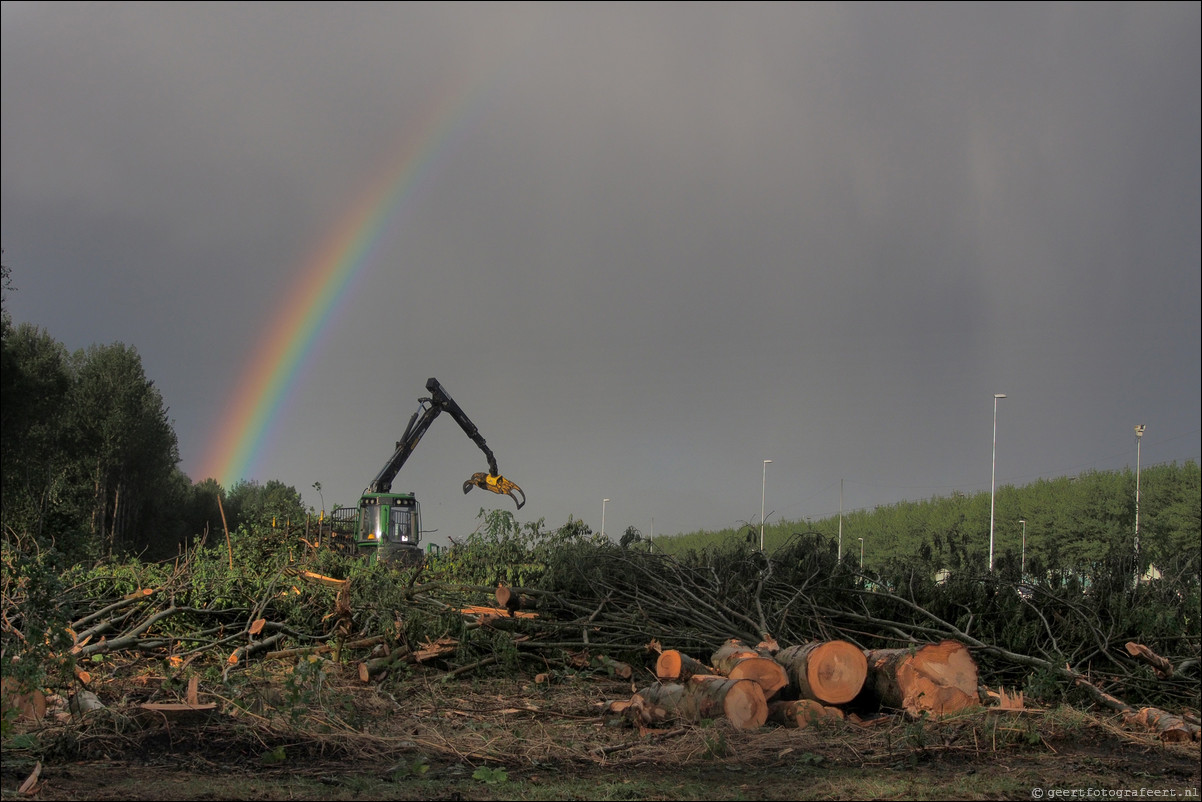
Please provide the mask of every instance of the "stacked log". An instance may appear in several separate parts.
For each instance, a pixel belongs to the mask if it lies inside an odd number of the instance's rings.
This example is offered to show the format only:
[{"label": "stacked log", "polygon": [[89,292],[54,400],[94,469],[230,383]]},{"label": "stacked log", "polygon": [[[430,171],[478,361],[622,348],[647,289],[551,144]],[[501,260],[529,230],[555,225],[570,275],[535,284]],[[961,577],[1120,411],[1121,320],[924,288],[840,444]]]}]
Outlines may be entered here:
[{"label": "stacked log", "polygon": [[716,673],[713,669],[688,655],[676,650],[664,650],[658,657],[656,665],[656,676],[662,682],[683,682],[696,675],[706,675]]},{"label": "stacked log", "polygon": [[786,727],[808,727],[817,722],[840,720],[846,715],[840,706],[852,704],[892,708],[917,716],[925,712],[941,715],[977,706],[977,666],[968,651],[960,642],[947,641],[910,648],[863,651],[847,641],[817,641],[781,649],[773,655],[733,639],[722,644],[711,656],[710,665],[676,650],[661,650],[656,663],[657,684],[639,690],[631,700],[614,703],[610,712],[619,712],[640,725],[648,726],[676,718],[692,721],[723,716],[739,729],[752,729],[770,721]]},{"label": "stacked log", "polygon": [[882,649],[865,652],[869,671],[864,690],[883,707],[901,710],[913,716],[929,713],[943,715],[979,706],[977,667],[966,646],[956,641],[946,640],[939,643],[901,649]]},{"label": "stacked log", "polygon": [[757,683],[763,690],[766,699],[770,699],[789,684],[789,679],[783,667],[773,659],[758,652],[736,639],[730,639],[712,655],[711,662],[718,673],[733,679],[749,679]]},{"label": "stacked log", "polygon": [[753,681],[745,679],[733,679],[716,675],[697,675],[682,683],[657,683],[638,691],[636,700],[632,700],[631,706],[643,710],[654,709],[653,719],[680,718],[696,722],[704,719],[725,718],[737,729],[755,729],[767,722],[768,706],[761,687]]},{"label": "stacked log", "polygon": [[852,644],[841,640],[812,642],[787,648],[777,653],[774,658],[785,670],[795,696],[816,701],[824,705],[837,705],[849,703],[859,695],[867,678],[868,662],[864,652]]},{"label": "stacked log", "polygon": [[812,699],[799,699],[799,700],[771,702],[768,707],[768,721],[790,728],[805,728],[820,721],[841,720],[845,718],[843,711],[836,707],[823,705]]}]

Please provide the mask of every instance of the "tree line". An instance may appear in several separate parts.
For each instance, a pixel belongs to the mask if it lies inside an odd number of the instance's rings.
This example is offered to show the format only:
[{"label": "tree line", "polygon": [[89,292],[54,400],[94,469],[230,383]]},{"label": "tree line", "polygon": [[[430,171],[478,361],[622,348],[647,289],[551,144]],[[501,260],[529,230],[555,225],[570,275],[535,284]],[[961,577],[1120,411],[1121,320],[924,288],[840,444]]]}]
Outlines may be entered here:
[{"label": "tree line", "polygon": [[[1140,471],[1138,556],[1136,550],[1136,476],[1134,470],[1088,471],[1076,476],[1039,480],[1024,486],[1007,485],[996,489],[993,531],[994,571],[1010,581],[1045,581],[1055,585],[1073,582],[1086,587],[1104,575],[1185,578],[1197,585],[1202,557],[1202,479],[1197,462],[1149,466]],[[990,536],[990,493],[986,492],[895,503],[813,521],[782,521],[765,525],[765,549],[771,552],[797,534],[815,535],[822,546],[858,567],[863,553],[864,569],[884,572],[899,563],[924,567],[933,575],[948,571],[988,571]],[[759,528],[747,526],[654,539],[655,547],[673,554],[713,547],[738,538],[759,540]]]},{"label": "tree line", "polygon": [[[0,452],[1,515],[4,534],[31,538],[43,547],[52,546],[70,562],[107,559],[133,553],[167,558],[191,537],[222,526],[217,499],[221,498],[229,526],[236,527],[249,520],[305,516],[300,493],[278,482],[243,481],[226,491],[213,478],[194,484],[179,468],[178,442],[161,392],[146,375],[138,349],[124,344],[94,345],[71,352],[47,331],[29,323],[14,323],[6,307],[0,314],[0,434],[4,446]],[[4,296],[12,289],[10,268],[3,267]]]}]

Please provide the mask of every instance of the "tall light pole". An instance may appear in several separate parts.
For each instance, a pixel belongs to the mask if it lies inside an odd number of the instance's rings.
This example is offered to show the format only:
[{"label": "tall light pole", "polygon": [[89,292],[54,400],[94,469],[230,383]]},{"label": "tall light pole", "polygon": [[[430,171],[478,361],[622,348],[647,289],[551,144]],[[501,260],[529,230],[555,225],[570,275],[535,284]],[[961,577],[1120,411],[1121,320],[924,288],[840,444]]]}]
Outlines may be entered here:
[{"label": "tall light pole", "polygon": [[1137,440],[1137,477],[1135,501],[1135,529],[1134,546],[1135,568],[1135,583],[1138,584],[1140,575],[1139,552],[1139,512],[1140,490],[1140,448],[1145,427],[1146,426],[1141,424],[1134,427]]},{"label": "tall light pole", "polygon": [[841,562],[842,524],[843,526],[843,487],[844,481],[841,477],[840,486],[840,507],[839,516],[838,539],[837,562]]},{"label": "tall light pole", "polygon": [[991,497],[990,530],[989,567],[989,572],[992,573],[994,565],[994,522],[995,500],[996,465],[996,441],[997,419],[997,403],[999,399],[1007,397],[1005,394],[1000,394],[994,393],[994,400],[993,445],[993,465],[991,477]]},{"label": "tall light pole", "polygon": [[864,540],[862,536],[856,539],[858,539],[860,543],[860,570],[863,571],[864,551]]},{"label": "tall light pole", "polygon": [[1020,523],[1022,524],[1022,544],[1020,576],[1020,581],[1025,581],[1025,552],[1026,530],[1026,525],[1027,523],[1026,519],[1020,519]]},{"label": "tall light pole", "polygon": [[766,489],[766,468],[767,464],[771,463],[772,459],[765,459],[763,463],[762,496],[761,503],[761,518],[760,549],[762,553],[764,550],[764,508]]},{"label": "tall light pole", "polygon": [[603,498],[603,511],[601,533],[603,539],[605,535],[605,514],[606,504],[611,500],[608,498]]}]

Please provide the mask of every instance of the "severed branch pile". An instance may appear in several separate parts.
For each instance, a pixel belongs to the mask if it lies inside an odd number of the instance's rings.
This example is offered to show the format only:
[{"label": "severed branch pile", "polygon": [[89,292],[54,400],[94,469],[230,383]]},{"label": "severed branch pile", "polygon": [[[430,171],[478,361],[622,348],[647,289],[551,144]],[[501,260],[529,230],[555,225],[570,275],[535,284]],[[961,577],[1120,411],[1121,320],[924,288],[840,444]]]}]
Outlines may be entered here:
[{"label": "severed branch pile", "polygon": [[[1157,731],[1198,736],[1195,723],[1169,724],[1162,707],[1198,708],[1198,641],[1187,637],[1150,646],[1136,643],[1090,604],[1041,589],[1019,601],[1016,589],[991,577],[942,591],[916,574],[911,584],[864,575],[828,560],[820,542],[799,538],[770,556],[748,548],[679,558],[606,544],[570,543],[555,552],[531,587],[463,584],[431,568],[352,573],[349,581],[286,565],[241,566],[216,581],[191,558],[180,561],[141,589],[119,592],[79,587],[63,598],[71,606],[69,656],[76,662],[115,651],[159,657],[178,670],[203,657],[220,659],[225,677],[257,660],[291,660],[324,652],[356,665],[362,682],[380,682],[403,676],[400,667],[424,666],[454,677],[500,663],[526,662],[542,671],[592,669],[637,682],[645,672],[656,676],[626,704],[644,724],[669,710],[684,718],[718,715],[751,726],[875,708],[940,715],[978,703],[978,675],[996,686],[1020,686],[1034,672]],[[1004,599],[1013,599],[1033,633],[1021,651],[986,630],[983,622],[998,616]],[[25,639],[19,588],[5,588],[3,622],[7,631]],[[647,650],[648,642],[674,644],[673,650]]]}]

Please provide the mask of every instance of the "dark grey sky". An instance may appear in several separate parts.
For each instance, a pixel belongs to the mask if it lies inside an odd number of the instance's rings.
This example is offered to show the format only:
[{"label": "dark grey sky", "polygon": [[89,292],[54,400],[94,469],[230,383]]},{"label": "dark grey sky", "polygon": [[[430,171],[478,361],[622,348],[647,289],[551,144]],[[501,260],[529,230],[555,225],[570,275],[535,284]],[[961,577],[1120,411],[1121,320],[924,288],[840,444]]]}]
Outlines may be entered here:
[{"label": "dark grey sky", "polygon": [[[990,488],[994,392],[1008,394],[998,405],[997,484],[1135,465],[1134,424],[1144,423],[1143,464],[1199,459],[1202,320],[1200,4],[934,5],[803,4],[3,4],[3,250],[17,289],[6,302],[15,319],[41,325],[70,348],[119,341],[136,346],[167,401],[191,478],[221,426],[240,374],[309,260],[440,99],[466,85],[475,92],[309,354],[252,477],[295,485],[311,504],[353,501],[387,458],[431,375],[439,378],[481,429],[506,475],[524,487],[530,501],[518,518],[560,526],[571,514],[598,529],[606,497],[606,531],[682,532],[758,519],[762,489],[771,520],[817,518],[848,509]],[[478,509],[507,502],[458,488],[484,461],[451,420],[437,420],[394,487],[418,493],[435,543],[472,530]]]}]

